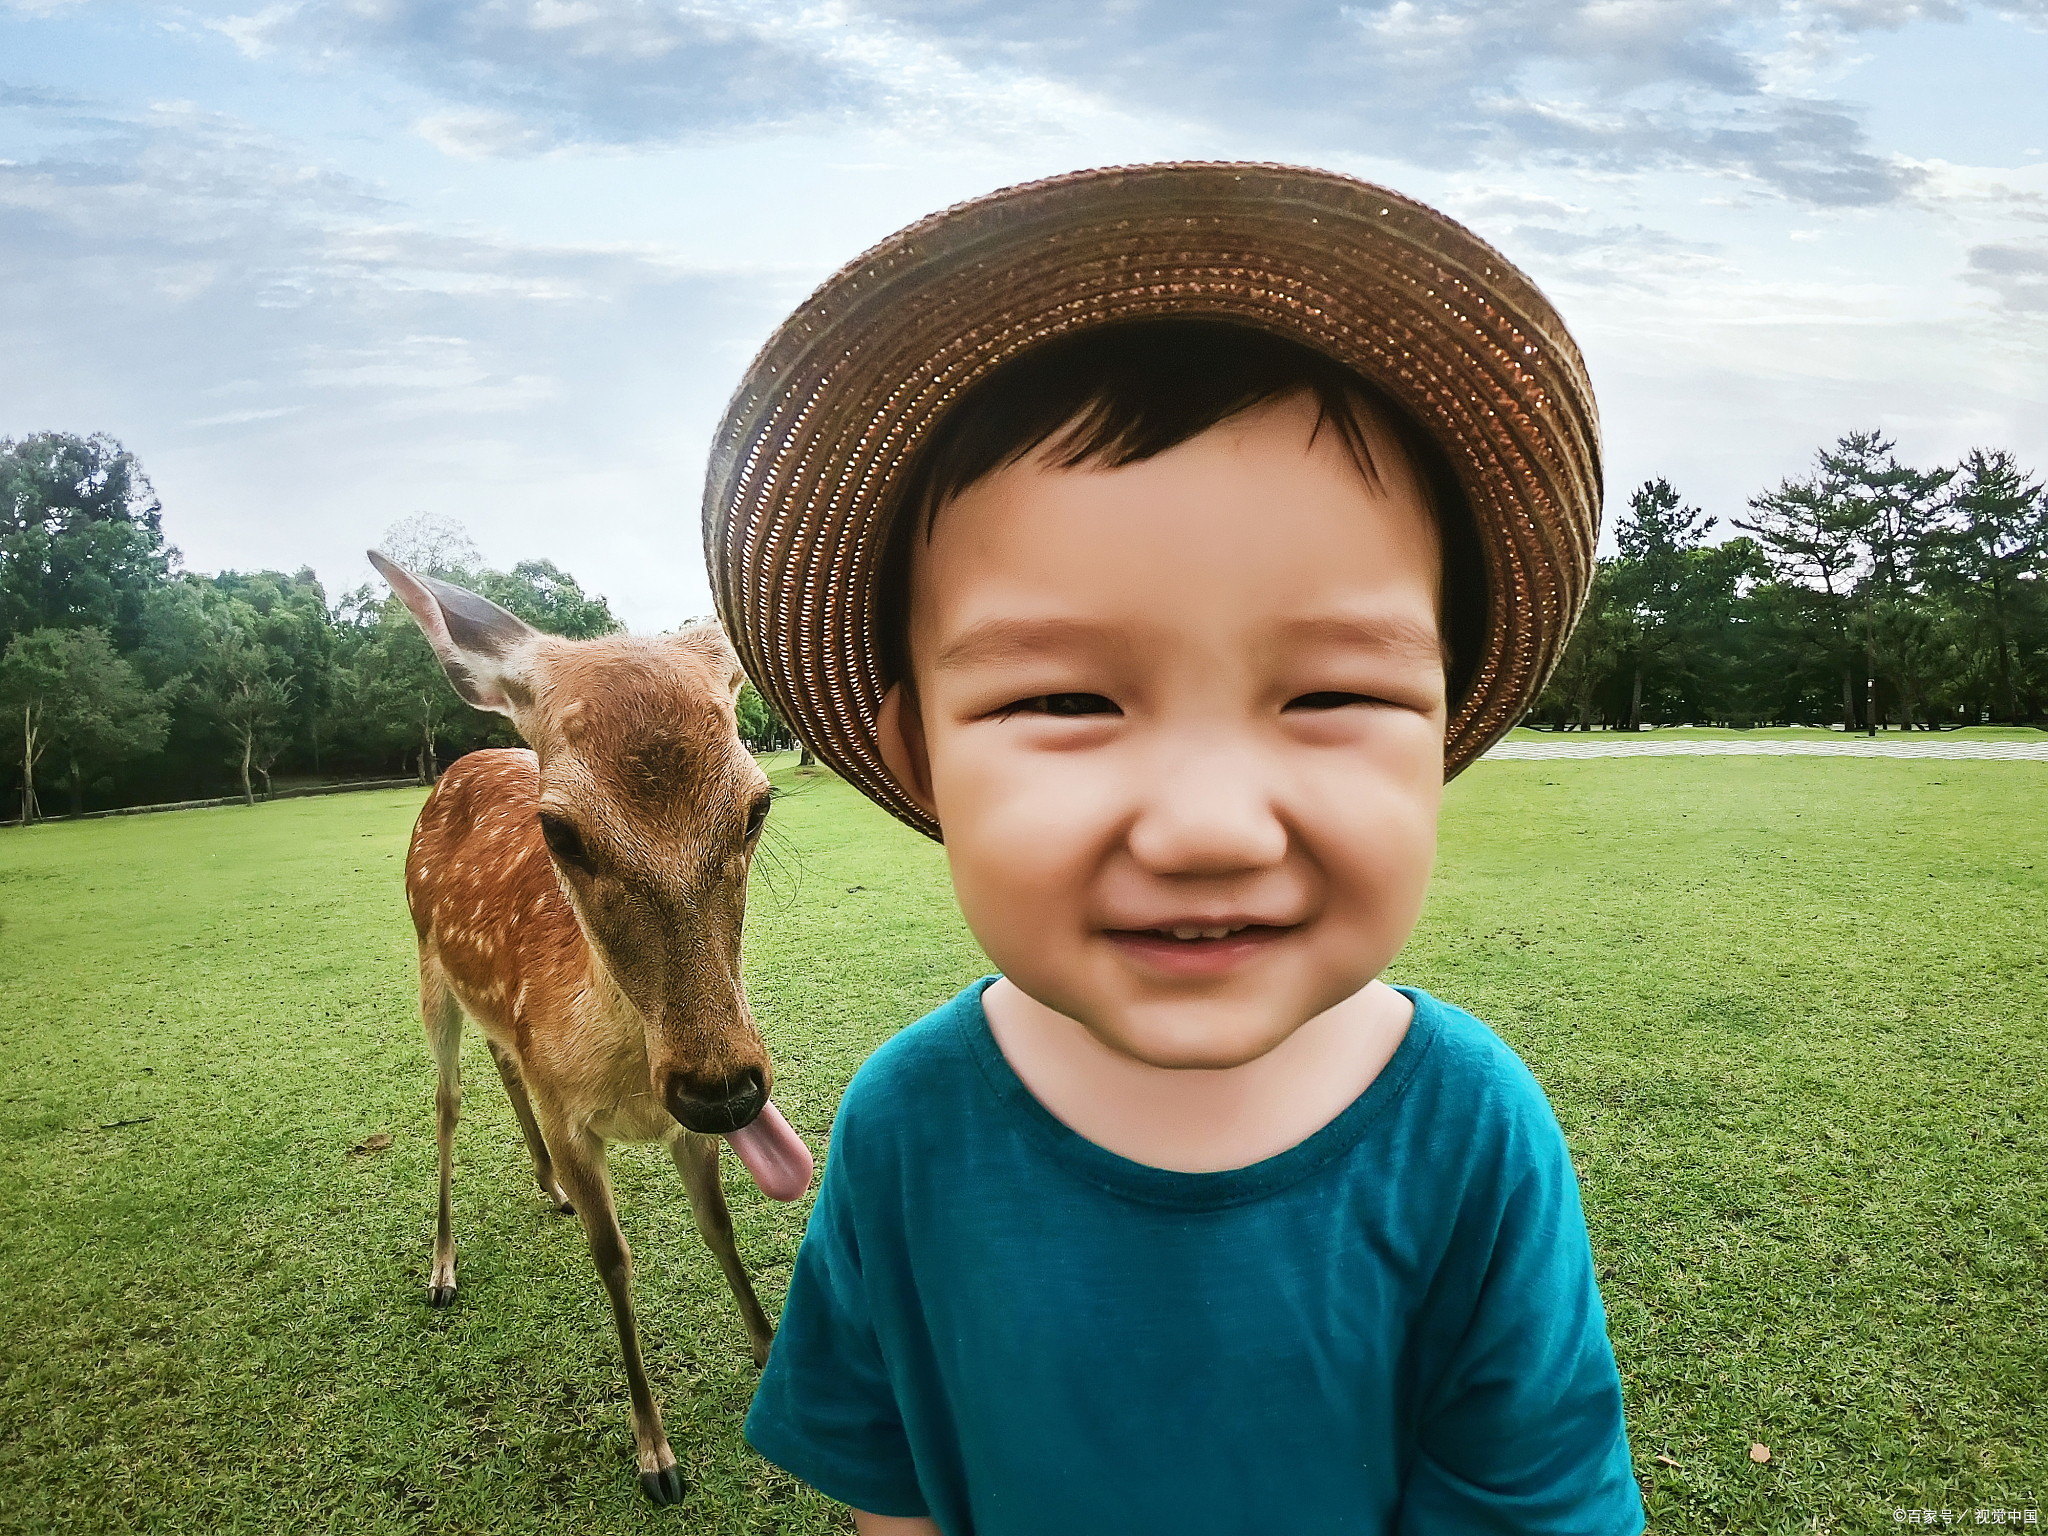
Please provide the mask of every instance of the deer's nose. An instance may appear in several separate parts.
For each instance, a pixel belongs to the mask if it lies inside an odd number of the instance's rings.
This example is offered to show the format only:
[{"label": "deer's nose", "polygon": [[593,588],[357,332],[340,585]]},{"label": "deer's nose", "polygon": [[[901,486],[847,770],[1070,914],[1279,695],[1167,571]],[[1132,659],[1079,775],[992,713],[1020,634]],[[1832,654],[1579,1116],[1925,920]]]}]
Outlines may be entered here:
[{"label": "deer's nose", "polygon": [[750,1066],[734,1076],[714,1079],[678,1071],[669,1075],[665,1090],[665,1103],[672,1116],[689,1130],[707,1134],[724,1134],[748,1126],[759,1115],[767,1099],[762,1071]]}]

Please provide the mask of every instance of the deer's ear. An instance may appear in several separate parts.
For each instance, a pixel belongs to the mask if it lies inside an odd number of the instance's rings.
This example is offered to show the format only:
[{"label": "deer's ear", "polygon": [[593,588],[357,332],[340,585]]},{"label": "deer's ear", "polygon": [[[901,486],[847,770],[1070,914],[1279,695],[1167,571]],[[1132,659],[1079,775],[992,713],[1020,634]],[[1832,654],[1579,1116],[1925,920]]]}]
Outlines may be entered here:
[{"label": "deer's ear", "polygon": [[698,649],[716,666],[724,669],[731,696],[735,701],[748,677],[723,627],[716,620],[705,620],[689,625],[677,632],[678,637]]},{"label": "deer's ear", "polygon": [[367,552],[371,563],[411,612],[458,693],[474,707],[510,715],[515,704],[527,703],[529,691],[518,672],[514,653],[539,633],[510,612],[469,591],[429,577],[415,576],[374,550]]}]

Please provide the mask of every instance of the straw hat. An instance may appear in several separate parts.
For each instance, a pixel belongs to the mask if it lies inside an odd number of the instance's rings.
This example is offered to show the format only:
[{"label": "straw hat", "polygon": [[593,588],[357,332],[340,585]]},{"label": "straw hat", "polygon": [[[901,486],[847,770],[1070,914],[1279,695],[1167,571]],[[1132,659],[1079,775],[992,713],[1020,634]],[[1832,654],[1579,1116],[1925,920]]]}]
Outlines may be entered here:
[{"label": "straw hat", "polygon": [[1351,367],[1395,400],[1442,449],[1465,494],[1485,560],[1489,608],[1486,650],[1463,697],[1451,700],[1445,777],[1455,775],[1503,735],[1535,698],[1559,656],[1591,580],[1602,498],[1597,411],[1582,358],[1554,309],[1528,278],[1463,226],[1397,193],[1329,172],[1271,165],[1183,163],[1086,171],[1004,190],[931,216],[891,236],[830,278],[779,328],[747,371],[713,444],[703,511],[707,558],[718,611],[753,683],[820,758],[899,818],[934,838],[939,829],[896,785],[882,764],[873,726],[883,691],[873,598],[895,492],[912,457],[952,402],[998,364],[1052,337],[1129,318],[1202,316],[1236,321],[1299,341]]}]

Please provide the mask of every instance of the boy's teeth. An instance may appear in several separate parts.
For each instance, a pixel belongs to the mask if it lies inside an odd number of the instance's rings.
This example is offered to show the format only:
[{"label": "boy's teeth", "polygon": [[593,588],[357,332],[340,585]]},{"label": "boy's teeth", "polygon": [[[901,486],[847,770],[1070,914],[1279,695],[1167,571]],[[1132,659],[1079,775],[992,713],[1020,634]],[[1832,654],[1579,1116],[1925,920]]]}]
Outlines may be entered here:
[{"label": "boy's teeth", "polygon": [[1228,927],[1207,928],[1188,926],[1180,926],[1169,930],[1176,940],[1189,941],[1200,939],[1219,939],[1227,936],[1235,930]]}]

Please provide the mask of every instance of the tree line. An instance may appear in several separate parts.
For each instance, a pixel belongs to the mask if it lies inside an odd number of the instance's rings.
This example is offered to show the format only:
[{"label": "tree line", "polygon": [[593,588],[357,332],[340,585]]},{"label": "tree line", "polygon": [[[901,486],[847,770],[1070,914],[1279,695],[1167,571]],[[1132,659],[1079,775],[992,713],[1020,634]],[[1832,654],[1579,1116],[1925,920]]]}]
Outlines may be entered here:
[{"label": "tree line", "polygon": [[[480,746],[517,744],[508,721],[470,708],[457,697],[402,603],[370,583],[331,596],[311,570],[185,573],[163,533],[161,503],[136,457],[110,436],[46,432],[0,442],[0,794],[28,820],[60,812],[271,791],[279,778],[435,777],[443,763]],[[382,546],[403,564],[478,591],[542,630],[578,639],[621,629],[606,602],[548,559],[523,560],[507,572],[488,568],[458,524],[418,515],[390,529]],[[785,745],[789,732],[755,696],[743,701],[743,725],[763,747]]]},{"label": "tree line", "polygon": [[[110,436],[48,432],[0,441],[0,768],[0,788],[28,820],[52,812],[270,791],[276,779],[411,774],[426,782],[461,752],[517,741],[507,722],[461,703],[401,603],[369,583],[331,597],[311,570],[189,574],[163,536],[161,503],[137,459]],[[1708,541],[1718,524],[1660,478],[1636,488],[1616,521],[1617,553],[1600,561],[1582,621],[1530,721],[1558,729],[1638,729],[1650,724],[1834,724],[1849,730],[2048,720],[2048,494],[2007,452],[1976,450],[1952,467],[1904,465],[1881,433],[1857,431],[1818,453],[1813,471],[1753,497],[1726,540]],[[608,605],[547,559],[491,570],[457,524],[420,515],[393,527],[383,546],[404,565],[477,590],[545,632],[585,638],[621,628]],[[793,735],[749,685],[740,698],[740,734],[758,750],[794,746]]]},{"label": "tree line", "polygon": [[1893,441],[1876,432],[1851,432],[1817,453],[1813,470],[1752,498],[1725,541],[1708,542],[1718,520],[1685,503],[1667,480],[1651,480],[1635,490],[1616,522],[1617,554],[1599,562],[1584,616],[1529,722],[1559,729],[1637,729],[1654,724],[1838,726],[1847,730],[2042,723],[2048,715],[2048,495],[2008,452],[1975,449],[1954,466],[1921,469],[1899,461]]}]

